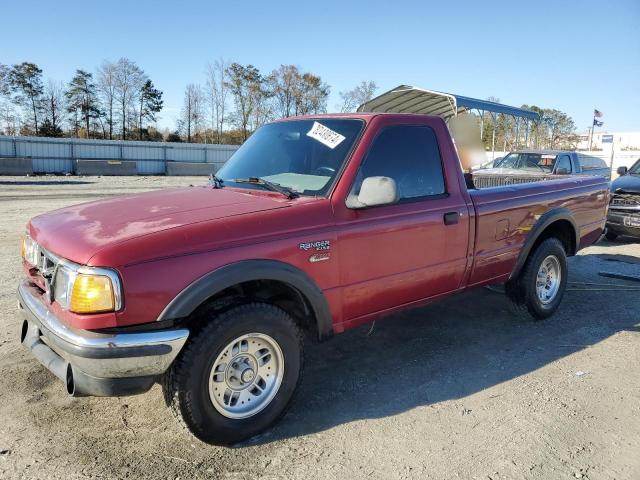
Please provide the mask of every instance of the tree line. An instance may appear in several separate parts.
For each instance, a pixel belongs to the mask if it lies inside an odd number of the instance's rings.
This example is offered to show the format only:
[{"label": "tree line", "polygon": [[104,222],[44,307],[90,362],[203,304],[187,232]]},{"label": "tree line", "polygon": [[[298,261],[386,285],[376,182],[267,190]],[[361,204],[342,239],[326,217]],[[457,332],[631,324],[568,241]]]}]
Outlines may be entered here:
[{"label": "tree line", "polygon": [[11,66],[0,64],[0,126],[2,133],[10,135],[32,135],[52,137],[70,136],[83,138],[126,139],[149,140],[153,135],[150,126],[155,123],[163,106],[162,92],[156,88],[152,81],[136,63],[126,58],[115,61],[104,61],[94,73],[78,68],[69,82],[64,83],[50,79],[44,83],[42,69],[34,63],[25,62]]},{"label": "tree line", "polygon": [[[206,65],[204,83],[190,83],[185,87],[183,105],[173,130],[158,131],[156,124],[164,107],[163,93],[136,62],[126,58],[121,58],[116,61],[105,61],[94,71],[78,69],[67,83],[49,79],[45,83],[42,70],[36,63],[24,62],[9,66],[0,62],[0,134],[135,140],[178,141],[235,144],[242,143],[256,129],[268,121],[285,116],[326,113],[331,88],[318,74],[302,71],[297,65],[283,65],[265,74],[252,64],[245,65],[221,59]],[[342,111],[354,111],[357,106],[371,98],[377,88],[375,82],[368,81],[340,94],[341,104],[335,107]]]},{"label": "tree line", "polygon": [[[535,112],[539,115],[538,119],[529,121],[527,138],[525,133],[526,125],[523,119],[518,120],[512,117],[503,115],[492,116],[489,112],[484,112],[482,139],[485,148],[491,149],[493,142],[493,135],[495,130],[495,150],[508,151],[526,147],[545,149],[574,149],[578,141],[575,124],[572,118],[562,111],[555,109],[543,108],[533,105],[522,104],[521,108]],[[499,99],[491,97],[487,100],[499,103]]]},{"label": "tree line", "polygon": [[[282,65],[268,73],[262,73],[257,67],[219,59],[207,65],[204,84],[190,84],[185,87],[183,106],[176,131],[169,136],[173,141],[183,137],[187,142],[222,143],[243,143],[251,133],[264,124],[278,118],[327,112],[331,88],[319,75],[304,71],[295,65]],[[342,112],[354,111],[359,105],[372,98],[377,88],[374,81],[363,81],[353,89],[339,92],[341,103],[335,107]]]},{"label": "tree line", "polygon": [[[221,58],[205,66],[203,82],[186,84],[181,109],[174,129],[161,132],[155,127],[164,106],[163,94],[137,63],[125,57],[115,61],[105,61],[93,72],[79,68],[67,83],[51,80],[44,82],[42,69],[33,63],[25,62],[10,66],[0,63],[0,134],[113,139],[236,144],[244,142],[259,126],[276,118],[327,112],[331,87],[318,75],[291,64],[281,65],[265,74],[252,64],[244,65]],[[572,148],[577,140],[574,121],[567,114],[558,110],[524,105],[522,107],[539,113],[540,119],[530,124],[528,145],[543,148]],[[518,128],[513,118],[501,115],[494,117],[485,112],[482,140],[486,148],[491,148],[495,132],[496,149],[509,150],[524,146],[524,122],[519,125],[519,137],[515,134]],[[378,86],[372,81],[364,81],[350,90],[339,92],[340,102],[334,109],[343,112],[351,112],[375,95]],[[491,101],[500,102],[497,98],[490,97]]]}]

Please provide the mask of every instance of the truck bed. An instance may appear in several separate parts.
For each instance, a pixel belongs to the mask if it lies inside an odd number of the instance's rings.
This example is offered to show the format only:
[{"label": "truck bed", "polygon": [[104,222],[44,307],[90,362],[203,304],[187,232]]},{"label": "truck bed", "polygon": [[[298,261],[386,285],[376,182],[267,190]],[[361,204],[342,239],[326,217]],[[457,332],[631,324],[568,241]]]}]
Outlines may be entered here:
[{"label": "truck bed", "polygon": [[468,190],[475,209],[475,232],[474,259],[468,285],[473,286],[506,280],[512,272],[530,232],[541,217],[552,209],[564,210],[575,220],[578,240],[572,239],[574,252],[581,248],[594,242],[602,234],[605,224],[608,199],[608,183],[605,178],[597,176],[573,176],[559,179],[513,185],[484,189]]}]

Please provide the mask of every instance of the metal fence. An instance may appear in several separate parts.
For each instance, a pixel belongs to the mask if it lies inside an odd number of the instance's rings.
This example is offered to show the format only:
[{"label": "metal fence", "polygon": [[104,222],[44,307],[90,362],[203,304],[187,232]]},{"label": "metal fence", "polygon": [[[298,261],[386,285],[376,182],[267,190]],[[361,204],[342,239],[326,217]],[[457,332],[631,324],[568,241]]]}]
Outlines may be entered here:
[{"label": "metal fence", "polygon": [[239,147],[234,145],[195,144],[135,141],[102,140],[9,136],[0,136],[0,157],[32,158],[34,173],[74,173],[76,160],[130,160],[136,162],[138,174],[165,174],[167,162],[213,163],[218,167],[224,164]]}]

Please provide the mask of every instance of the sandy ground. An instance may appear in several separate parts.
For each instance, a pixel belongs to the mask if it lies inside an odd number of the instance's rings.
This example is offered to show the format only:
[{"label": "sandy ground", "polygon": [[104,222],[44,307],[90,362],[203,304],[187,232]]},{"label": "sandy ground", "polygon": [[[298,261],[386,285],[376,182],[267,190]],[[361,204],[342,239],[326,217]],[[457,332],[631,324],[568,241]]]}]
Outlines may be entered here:
[{"label": "sandy ground", "polygon": [[73,177],[27,178],[0,177],[0,478],[162,478],[447,479],[640,479],[640,284],[600,277],[600,270],[640,274],[640,243],[602,242],[570,260],[570,287],[555,318],[539,323],[514,320],[502,295],[483,288],[433,305],[378,321],[370,335],[368,327],[354,330],[322,344],[309,345],[304,383],[290,411],[275,429],[237,448],[210,447],[181,432],[165,407],[158,385],[145,395],[125,398],[69,398],[60,383],[19,345],[15,290],[20,277],[19,240],[28,219],[38,213],[102,196],[205,181],[201,178],[77,178]]}]

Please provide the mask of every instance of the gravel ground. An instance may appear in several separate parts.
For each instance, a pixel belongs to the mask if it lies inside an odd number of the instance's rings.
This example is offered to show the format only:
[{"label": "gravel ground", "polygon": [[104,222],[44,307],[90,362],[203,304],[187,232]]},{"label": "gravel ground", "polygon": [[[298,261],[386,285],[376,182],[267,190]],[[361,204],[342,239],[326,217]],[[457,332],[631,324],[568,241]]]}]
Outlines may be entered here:
[{"label": "gravel ground", "polygon": [[600,243],[570,260],[570,287],[555,318],[539,323],[514,320],[502,295],[484,288],[377,322],[371,333],[367,326],[341,335],[325,343],[308,345],[305,381],[290,411],[274,429],[247,444],[231,448],[211,447],[181,432],[165,407],[158,385],[145,395],[125,398],[69,398],[60,383],[19,345],[15,290],[20,277],[19,239],[29,218],[44,211],[105,196],[205,181],[201,178],[0,177],[0,478],[190,478],[421,479],[639,479],[640,474],[640,284],[598,276],[600,270],[640,274],[640,243]]}]

